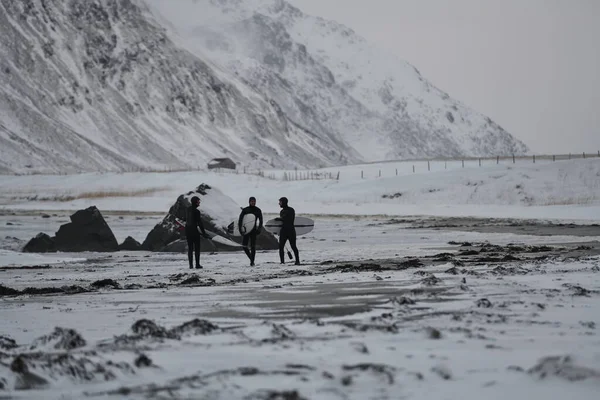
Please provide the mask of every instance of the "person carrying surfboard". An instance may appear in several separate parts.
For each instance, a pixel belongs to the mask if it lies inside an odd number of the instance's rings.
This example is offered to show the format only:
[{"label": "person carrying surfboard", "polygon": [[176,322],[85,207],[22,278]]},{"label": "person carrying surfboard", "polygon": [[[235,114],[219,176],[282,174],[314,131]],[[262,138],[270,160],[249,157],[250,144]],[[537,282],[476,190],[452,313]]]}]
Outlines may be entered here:
[{"label": "person carrying surfboard", "polygon": [[300,265],[299,256],[299,252],[296,245],[296,232],[294,224],[295,220],[295,210],[288,205],[288,199],[282,196],[279,200],[279,205],[281,208],[280,217],[275,219],[282,222],[281,229],[279,235],[279,252],[281,265],[285,263],[284,254],[284,250],[286,242],[289,241],[291,247],[295,256],[295,265]]},{"label": "person carrying surfboard", "polygon": [[[238,221],[239,232],[243,234],[242,243],[243,249],[250,260],[250,266],[254,266],[256,250],[256,237],[261,232],[263,225],[263,218],[261,209],[256,206],[256,197],[249,197],[249,206],[242,209]],[[255,223],[258,221],[258,225],[256,225],[249,232],[243,225],[244,215],[252,214],[256,218]],[[250,248],[248,248],[248,244],[250,244]]]},{"label": "person carrying surfboard", "polygon": [[186,219],[185,230],[188,247],[188,254],[189,268],[193,269],[193,256],[194,252],[196,261],[195,268],[200,269],[204,268],[200,264],[200,241],[201,235],[207,238],[209,237],[206,232],[202,222],[200,212],[198,208],[200,204],[200,198],[194,195],[191,199],[191,203],[186,212]]}]

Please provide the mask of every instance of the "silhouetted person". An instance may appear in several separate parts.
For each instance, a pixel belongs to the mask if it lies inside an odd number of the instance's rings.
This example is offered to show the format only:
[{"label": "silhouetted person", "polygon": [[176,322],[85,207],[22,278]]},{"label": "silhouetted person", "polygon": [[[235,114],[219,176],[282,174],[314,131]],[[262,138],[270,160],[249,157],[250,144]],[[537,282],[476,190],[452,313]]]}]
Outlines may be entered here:
[{"label": "silhouetted person", "polygon": [[[238,227],[241,234],[243,232],[242,222],[243,218],[246,214],[253,214],[257,219],[259,223],[252,231],[246,234],[243,234],[242,243],[244,251],[250,260],[250,266],[254,266],[256,250],[256,238],[258,234],[260,234],[263,224],[263,216],[260,208],[256,207],[256,197],[249,197],[249,206],[243,208],[240,214],[238,222]],[[250,248],[248,248],[248,244],[250,244]]]},{"label": "silhouetted person", "polygon": [[295,210],[288,206],[288,199],[282,196],[279,200],[279,205],[281,208],[280,217],[275,219],[282,222],[282,226],[279,235],[279,249],[280,261],[283,265],[285,261],[284,256],[284,248],[287,240],[289,242],[295,256],[295,264],[300,266],[299,256],[299,252],[296,245],[296,233],[294,225],[295,217]]},{"label": "silhouetted person", "polygon": [[189,268],[193,269],[193,255],[195,252],[196,263],[194,268],[198,269],[204,268],[200,264],[200,240],[201,236],[208,237],[204,228],[199,209],[198,208],[200,204],[200,198],[196,196],[191,198],[191,206],[187,208],[186,217],[186,223],[185,230],[188,247],[188,252]]}]

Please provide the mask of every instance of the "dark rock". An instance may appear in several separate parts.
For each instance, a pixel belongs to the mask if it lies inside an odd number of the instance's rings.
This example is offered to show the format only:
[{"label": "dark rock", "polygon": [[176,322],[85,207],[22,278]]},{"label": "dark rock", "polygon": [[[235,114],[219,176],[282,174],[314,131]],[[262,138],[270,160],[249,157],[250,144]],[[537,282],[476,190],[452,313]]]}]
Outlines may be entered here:
[{"label": "dark rock", "polygon": [[123,251],[137,251],[142,249],[142,245],[136,240],[130,236],[128,236],[123,242],[123,243],[118,246],[118,250]]},{"label": "dark rock", "polygon": [[418,259],[409,259],[398,264],[398,269],[401,270],[412,268],[418,268],[423,266],[424,264]]},{"label": "dark rock", "polygon": [[41,217],[44,218],[50,218],[50,215],[46,214],[42,214]]},{"label": "dark rock", "polygon": [[452,379],[452,374],[450,370],[445,366],[439,365],[437,365],[433,367],[432,366],[431,371],[436,374],[440,377],[445,380],[449,380]]},{"label": "dark rock", "polygon": [[3,296],[10,296],[17,295],[21,293],[20,291],[9,287],[3,286],[5,285],[0,284],[0,297]]},{"label": "dark rock", "polygon": [[187,335],[205,335],[219,329],[219,327],[207,320],[199,319],[197,318],[179,325],[172,328],[171,332],[179,337]]},{"label": "dark rock", "polygon": [[112,231],[102,216],[100,212],[94,205],[84,210],[80,210],[73,214],[70,218],[72,222],[61,226],[56,234],[55,241],[57,250],[62,251],[71,251],[75,252],[82,251],[97,251],[101,252],[118,250],[118,243]]},{"label": "dark rock", "polygon": [[86,345],[86,342],[80,334],[76,330],[56,327],[52,333],[48,335],[45,335],[35,340],[30,347],[32,350],[41,347],[50,345],[53,349],[62,350],[70,350],[82,347]]},{"label": "dark rock", "polygon": [[149,357],[144,354],[141,354],[135,359],[134,364],[137,368],[143,368],[152,366],[152,361]]},{"label": "dark rock", "polygon": [[456,267],[452,267],[448,269],[443,272],[450,274],[455,275],[457,275],[459,273]]},{"label": "dark rock", "polygon": [[33,238],[24,246],[23,251],[24,252],[38,253],[53,252],[57,251],[56,246],[55,239],[44,233],[40,233]]},{"label": "dark rock", "polygon": [[10,350],[16,348],[17,346],[16,341],[8,336],[0,335],[0,349],[6,350]]},{"label": "dark rock", "polygon": [[213,286],[217,283],[216,282],[213,278],[208,278],[203,281],[198,275],[194,274],[193,274],[188,278],[179,283],[179,285],[205,286]]},{"label": "dark rock", "polygon": [[408,297],[404,296],[400,296],[402,297],[393,297],[389,300],[392,304],[401,305],[413,305],[417,303],[412,299]]},{"label": "dark rock", "polygon": [[442,334],[438,329],[431,327],[427,327],[426,330],[427,337],[431,339],[438,340],[442,338]]},{"label": "dark rock", "polygon": [[142,244],[142,249],[152,251],[160,251],[170,244],[180,240],[185,240],[185,233],[178,226],[175,221],[175,216],[168,214],[164,219],[151,230]]},{"label": "dark rock", "polygon": [[486,298],[482,298],[478,300],[477,299],[476,306],[482,308],[490,308],[492,307],[492,303]]},{"label": "dark rock", "polygon": [[163,327],[158,325],[153,321],[146,319],[143,319],[136,321],[132,327],[132,331],[137,335],[143,337],[166,338],[178,338],[176,335],[168,331]]},{"label": "dark rock", "polygon": [[13,361],[10,365],[10,370],[17,375],[14,385],[15,390],[27,390],[45,388],[49,384],[47,380],[35,374],[30,372],[29,368],[24,358],[19,354]]},{"label": "dark rock", "polygon": [[431,274],[431,275],[425,278],[421,281],[422,284],[428,286],[434,286],[442,282],[439,278],[438,279],[435,275]]},{"label": "dark rock", "polygon": [[91,286],[95,288],[101,288],[110,287],[114,289],[118,289],[121,287],[120,286],[117,282],[112,279],[104,279],[102,280],[98,280],[92,283]]},{"label": "dark rock", "polygon": [[451,261],[454,259],[454,255],[450,253],[441,253],[434,255],[433,258],[438,261]]},{"label": "dark rock", "polygon": [[88,292],[90,291],[82,287],[77,285],[70,285],[72,286],[52,287],[43,287],[39,288],[33,287],[28,287],[24,289],[19,293],[23,294],[33,295],[48,294],[59,294],[57,293],[74,294]]}]

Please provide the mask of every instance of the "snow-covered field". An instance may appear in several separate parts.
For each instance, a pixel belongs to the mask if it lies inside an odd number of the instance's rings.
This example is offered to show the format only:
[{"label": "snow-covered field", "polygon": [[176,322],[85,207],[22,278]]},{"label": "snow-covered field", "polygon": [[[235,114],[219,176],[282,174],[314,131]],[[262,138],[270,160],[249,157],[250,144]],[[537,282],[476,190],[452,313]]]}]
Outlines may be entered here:
[{"label": "snow-covered field", "polygon": [[[92,174],[72,176],[1,176],[0,240],[0,398],[29,399],[136,398],[177,399],[449,399],[560,398],[595,399],[600,389],[600,340],[597,333],[600,313],[600,160],[591,159],[531,165],[496,165],[384,176],[359,178],[363,166],[341,168],[339,180],[280,181],[252,176],[198,172],[163,174]],[[243,206],[252,194],[266,213],[277,213],[277,198],[286,195],[299,215],[313,215],[316,230],[298,240],[303,266],[280,265],[275,251],[258,252],[256,267],[250,268],[241,252],[202,254],[204,271],[188,271],[184,255],[142,252],[21,254],[13,242],[30,238],[38,232],[54,233],[72,211],[96,204],[120,241],[129,234],[140,241],[178,196],[202,183],[214,186]],[[458,226],[458,219],[431,218],[427,216],[463,217],[474,224]],[[504,228],[494,232],[483,228]]]},{"label": "snow-covered field", "polygon": [[[156,212],[165,213],[178,195],[193,189],[201,183],[213,185],[242,206],[247,204],[248,196],[257,196],[258,206],[268,213],[279,213],[278,198],[286,195],[298,214],[369,215],[422,215],[564,219],[600,221],[600,157],[591,159],[536,163],[502,164],[489,163],[479,167],[476,161],[471,161],[462,168],[459,162],[449,163],[446,170],[438,163],[428,172],[426,162],[406,162],[371,164],[312,171],[298,171],[298,175],[325,172],[339,173],[340,180],[309,180],[287,181],[251,175],[199,171],[164,173],[116,173],[65,175],[0,176],[0,208],[12,210],[75,210],[95,205],[102,211]],[[284,171],[265,171],[265,175],[283,176]],[[228,220],[236,216],[222,216]],[[287,171],[291,176],[296,171]],[[414,164],[416,173],[411,172]]]}]

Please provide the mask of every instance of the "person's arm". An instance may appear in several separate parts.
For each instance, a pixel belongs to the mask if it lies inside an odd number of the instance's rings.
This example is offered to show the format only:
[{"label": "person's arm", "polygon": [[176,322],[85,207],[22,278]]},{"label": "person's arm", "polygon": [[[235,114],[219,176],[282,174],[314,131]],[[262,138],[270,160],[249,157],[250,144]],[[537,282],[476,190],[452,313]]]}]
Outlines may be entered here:
[{"label": "person's arm", "polygon": [[261,233],[260,232],[263,226],[263,217],[262,212],[259,208],[258,211],[259,225],[257,229],[257,233]]},{"label": "person's arm", "polygon": [[199,231],[200,232],[201,232],[203,236],[207,236],[203,223],[201,217],[200,211],[198,210],[196,210],[196,215],[197,227]]}]

